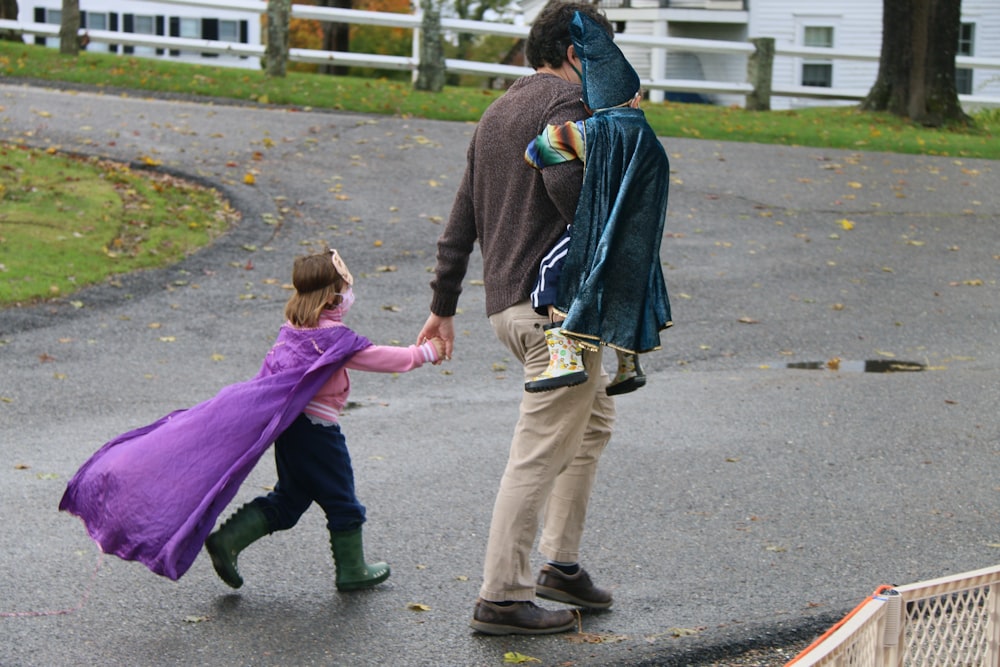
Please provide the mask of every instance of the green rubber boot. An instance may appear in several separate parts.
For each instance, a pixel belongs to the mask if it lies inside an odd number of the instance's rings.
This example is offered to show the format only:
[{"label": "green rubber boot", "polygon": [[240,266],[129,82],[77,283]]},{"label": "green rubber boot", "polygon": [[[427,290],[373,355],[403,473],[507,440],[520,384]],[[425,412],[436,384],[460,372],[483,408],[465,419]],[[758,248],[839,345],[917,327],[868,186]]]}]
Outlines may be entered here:
[{"label": "green rubber boot", "polygon": [[390,575],[390,567],[386,562],[366,563],[364,558],[361,527],[350,531],[330,532],[330,541],[336,567],[336,588],[340,591],[352,591],[372,587],[386,580]]},{"label": "green rubber boot", "polygon": [[243,581],[237,569],[237,559],[240,552],[253,542],[270,533],[268,521],[262,510],[252,503],[248,503],[240,508],[224,522],[222,526],[207,538],[205,545],[216,573],[225,583],[234,588],[242,587]]}]

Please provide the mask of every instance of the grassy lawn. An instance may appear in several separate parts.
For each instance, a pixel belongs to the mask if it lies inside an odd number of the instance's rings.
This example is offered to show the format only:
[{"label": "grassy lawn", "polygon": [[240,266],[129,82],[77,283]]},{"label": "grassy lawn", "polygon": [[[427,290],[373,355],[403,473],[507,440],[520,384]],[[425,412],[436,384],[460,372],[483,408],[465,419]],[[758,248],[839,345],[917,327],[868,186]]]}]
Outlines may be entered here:
[{"label": "grassy lawn", "polygon": [[120,164],[101,160],[74,158],[0,143],[0,307],[66,295],[117,274],[173,263],[224,232],[236,216],[216,191],[153,172],[136,172]]},{"label": "grassy lawn", "polygon": [[[198,196],[216,198],[210,207],[207,201],[186,211],[172,196],[174,189],[192,187],[175,181],[155,186],[143,176],[97,162],[85,162],[0,146],[5,155],[0,187],[0,306],[65,294],[82,285],[98,282],[107,276],[148,266],[169,264],[222,232],[230,214],[215,193],[203,192]],[[56,49],[0,41],[0,76],[9,81],[34,80],[231,99],[259,103],[474,122],[500,92],[478,88],[447,87],[440,95],[414,91],[407,81],[330,76],[293,72],[281,79],[269,78],[261,71],[206,66],[85,52],[76,58],[61,56]],[[749,112],[738,108],[671,103],[643,105],[649,122],[660,136],[976,158],[1000,159],[1000,108],[975,113],[973,126],[938,129],[922,127],[887,114],[862,113],[852,106],[822,107],[791,111]],[[113,218],[111,200],[125,192],[141,193],[145,207],[159,213],[139,224]],[[110,169],[130,184],[117,190],[76,185]],[[42,265],[59,267],[52,276],[35,270]],[[40,192],[50,196],[28,196],[30,182]]]}]

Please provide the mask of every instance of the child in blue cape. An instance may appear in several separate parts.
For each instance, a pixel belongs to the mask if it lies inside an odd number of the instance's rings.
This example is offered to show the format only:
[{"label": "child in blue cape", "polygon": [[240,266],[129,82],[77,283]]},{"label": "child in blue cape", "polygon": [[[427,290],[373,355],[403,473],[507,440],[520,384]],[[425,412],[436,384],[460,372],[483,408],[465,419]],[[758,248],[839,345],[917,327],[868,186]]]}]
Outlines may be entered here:
[{"label": "child in blue cape", "polygon": [[659,256],[668,199],[669,161],[663,148],[639,107],[639,78],[609,34],[588,16],[577,13],[570,29],[575,52],[582,62],[582,100],[592,115],[587,119],[549,127],[526,148],[525,160],[537,169],[579,158],[584,162],[584,183],[572,226],[542,261],[532,300],[534,308],[553,322],[544,332],[551,356],[548,369],[525,384],[526,391],[545,391],[586,381],[580,346],[607,345],[617,352],[618,369],[606,392],[613,395],[636,390],[646,382],[636,355],[660,348],[659,332],[672,325],[669,301]]}]

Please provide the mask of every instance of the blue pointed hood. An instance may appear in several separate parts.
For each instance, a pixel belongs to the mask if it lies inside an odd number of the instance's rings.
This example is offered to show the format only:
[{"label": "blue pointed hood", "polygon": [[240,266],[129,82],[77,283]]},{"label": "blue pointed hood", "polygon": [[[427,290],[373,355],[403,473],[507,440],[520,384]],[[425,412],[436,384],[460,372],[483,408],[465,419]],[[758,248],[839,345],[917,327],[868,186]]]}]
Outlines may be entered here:
[{"label": "blue pointed hood", "polygon": [[605,29],[587,15],[576,12],[570,27],[571,38],[577,55],[582,61],[582,75],[583,101],[590,109],[595,110],[617,106],[630,100],[641,89],[638,75]]}]

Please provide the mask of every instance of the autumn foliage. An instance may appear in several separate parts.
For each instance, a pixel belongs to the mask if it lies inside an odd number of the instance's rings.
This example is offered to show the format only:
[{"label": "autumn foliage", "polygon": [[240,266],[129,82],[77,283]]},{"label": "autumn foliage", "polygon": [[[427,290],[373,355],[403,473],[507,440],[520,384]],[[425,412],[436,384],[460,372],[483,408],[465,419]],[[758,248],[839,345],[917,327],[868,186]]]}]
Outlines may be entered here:
[{"label": "autumn foliage", "polygon": [[[392,28],[379,26],[351,25],[350,30],[351,51],[387,55],[408,55],[411,49],[412,37],[410,30],[402,28]],[[289,47],[316,50],[323,50],[323,23],[316,20],[292,18],[289,25]],[[354,0],[352,8],[367,11],[398,13],[410,13],[411,7],[409,0]],[[289,68],[298,71],[317,71],[317,65],[298,63],[292,63]],[[297,0],[297,4],[316,6],[321,5],[315,0]],[[266,16],[262,16],[262,24],[266,23]]]}]

